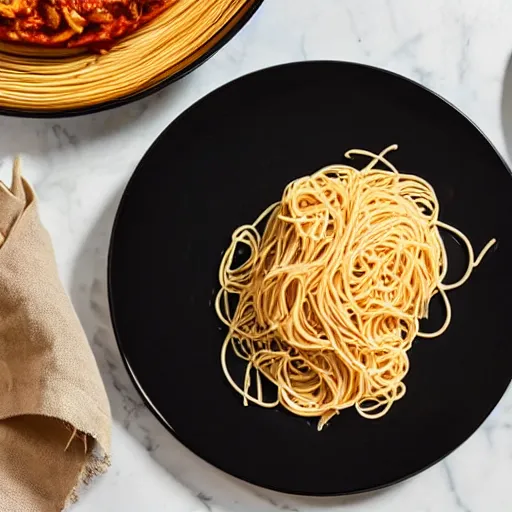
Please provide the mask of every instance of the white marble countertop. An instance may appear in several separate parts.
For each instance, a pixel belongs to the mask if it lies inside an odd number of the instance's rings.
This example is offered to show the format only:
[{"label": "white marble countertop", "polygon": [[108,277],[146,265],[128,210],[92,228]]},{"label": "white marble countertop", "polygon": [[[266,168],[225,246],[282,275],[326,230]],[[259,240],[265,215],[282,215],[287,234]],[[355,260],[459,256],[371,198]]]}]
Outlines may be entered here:
[{"label": "white marble countertop", "polygon": [[209,510],[217,512],[314,511],[354,512],[512,512],[512,388],[485,423],[469,440],[445,460],[411,480],[381,491],[347,498],[309,499],[288,496],[249,486],[207,465],[174,440],[145,408],[129,380],[116,347],[109,322],[106,289],[106,253],[113,218],[122,190],[142,155],[165,126],[194,101],[221,84],[250,71],[282,62],[310,59],[339,59],[371,64],[402,73],[440,93],[471,117],[510,161],[512,146],[512,72],[509,61],[512,50],[512,3],[508,0],[268,0],[243,31],[209,62],[183,80],[146,100],[112,111],[85,117],[61,120],[31,120],[0,117],[0,173],[6,178],[13,154],[22,153],[25,172],[39,194],[42,219],[53,236],[60,272],[93,346],[110,398],[114,415],[113,466],[108,474],[90,485],[73,509],[77,512],[197,512]]}]

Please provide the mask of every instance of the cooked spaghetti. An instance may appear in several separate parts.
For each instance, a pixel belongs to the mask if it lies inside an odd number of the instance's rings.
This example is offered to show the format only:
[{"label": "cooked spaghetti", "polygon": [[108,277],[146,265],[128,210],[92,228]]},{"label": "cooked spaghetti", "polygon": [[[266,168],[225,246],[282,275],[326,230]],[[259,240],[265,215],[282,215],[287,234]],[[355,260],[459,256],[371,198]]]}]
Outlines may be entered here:
[{"label": "cooked spaghetti", "polygon": [[117,43],[109,52],[103,55],[93,54],[79,48],[47,48],[30,45],[0,43],[0,107],[34,110],[54,110],[89,106],[133,94],[152,86],[169,76],[176,74],[207,53],[234,27],[256,2],[252,0],[177,0],[157,17]]},{"label": "cooked spaghetti", "polygon": [[[403,381],[409,369],[408,352],[416,336],[430,338],[441,335],[450,324],[451,310],[447,292],[463,284],[496,240],[491,240],[476,259],[469,240],[463,233],[439,220],[439,205],[433,188],[419,176],[399,173],[386,156],[398,146],[390,146],[378,155],[362,150],[347,151],[347,159],[357,155],[369,158],[369,163],[360,170],[347,165],[333,165],[290,183],[284,191],[281,201],[269,207],[253,224],[240,226],[233,234],[231,244],[223,256],[219,272],[220,288],[215,305],[219,317],[229,328],[221,353],[222,368],[229,382],[242,396],[246,405],[250,402],[266,407],[282,406],[300,416],[319,417],[319,429],[340,410],[353,406],[365,418],[379,418],[386,414],[394,402],[404,396],[406,387]],[[455,283],[445,283],[448,261],[440,230],[451,232],[468,248],[468,266],[462,277]],[[419,320],[427,317],[430,299],[440,293],[446,308],[446,320],[436,332],[420,332]],[[231,375],[226,359],[228,348],[246,362],[245,380],[237,384]],[[264,401],[261,376],[276,384],[276,400]],[[249,250],[249,258],[241,264],[236,263],[237,252],[243,245]],[[261,235],[258,226],[268,218],[266,226]],[[239,299],[233,308],[232,297]]]}]

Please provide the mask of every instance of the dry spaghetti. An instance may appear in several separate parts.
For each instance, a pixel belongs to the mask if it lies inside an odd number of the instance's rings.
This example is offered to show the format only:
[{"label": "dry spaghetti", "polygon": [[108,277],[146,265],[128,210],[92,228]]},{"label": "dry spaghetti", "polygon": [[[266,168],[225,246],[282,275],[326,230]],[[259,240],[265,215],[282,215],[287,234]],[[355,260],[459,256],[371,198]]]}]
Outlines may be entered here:
[{"label": "dry spaghetti", "polygon": [[[446,292],[463,284],[496,240],[491,240],[476,259],[469,240],[463,233],[439,220],[439,204],[433,189],[423,178],[398,172],[386,155],[398,146],[391,146],[378,155],[362,150],[347,151],[347,159],[357,155],[369,158],[369,163],[361,171],[347,165],[333,165],[290,183],[285,190],[280,202],[270,206],[252,225],[244,225],[235,230],[219,270],[220,290],[216,299],[216,309],[220,318],[230,329],[221,350],[222,367],[229,382],[244,398],[244,403],[252,402],[264,407],[282,406],[300,416],[320,417],[318,429],[341,410],[353,406],[365,418],[378,418],[387,413],[394,402],[404,396],[406,389],[403,380],[409,369],[408,352],[416,336],[439,337],[448,327],[452,312]],[[469,259],[467,270],[456,283],[444,283],[449,262],[439,229],[450,231],[467,247]],[[446,305],[446,321],[436,332],[424,333],[419,331],[419,319],[427,317],[430,300],[438,292]],[[247,363],[244,382],[239,384],[231,377],[226,358],[228,348]],[[261,375],[276,385],[277,397],[274,401],[264,402]],[[237,265],[234,257],[242,245],[251,253],[246,261]],[[257,227],[268,217],[268,221],[262,235]],[[239,298],[236,308],[231,307],[230,296]],[[253,370],[256,374],[255,391],[251,392]]]},{"label": "dry spaghetti", "polygon": [[56,49],[0,43],[0,107],[40,110],[51,110],[89,106],[141,91],[180,71],[206,53],[233,28],[254,4],[256,0],[179,0],[167,10],[133,34],[120,41],[111,51],[104,55],[95,55],[74,49]]}]

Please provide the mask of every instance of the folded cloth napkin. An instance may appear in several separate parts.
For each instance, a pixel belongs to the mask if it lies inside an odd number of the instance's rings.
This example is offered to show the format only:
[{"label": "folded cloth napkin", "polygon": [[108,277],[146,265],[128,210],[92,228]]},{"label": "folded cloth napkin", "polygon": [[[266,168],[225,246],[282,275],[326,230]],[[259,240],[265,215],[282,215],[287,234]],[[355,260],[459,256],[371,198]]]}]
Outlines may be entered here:
[{"label": "folded cloth napkin", "polygon": [[21,176],[18,161],[14,166],[12,185],[10,189],[0,182],[0,512],[59,512],[75,498],[78,486],[106,469],[109,463],[111,419],[108,400],[95,360],[74,309],[60,282],[49,235],[40,223],[35,195],[31,187]]}]

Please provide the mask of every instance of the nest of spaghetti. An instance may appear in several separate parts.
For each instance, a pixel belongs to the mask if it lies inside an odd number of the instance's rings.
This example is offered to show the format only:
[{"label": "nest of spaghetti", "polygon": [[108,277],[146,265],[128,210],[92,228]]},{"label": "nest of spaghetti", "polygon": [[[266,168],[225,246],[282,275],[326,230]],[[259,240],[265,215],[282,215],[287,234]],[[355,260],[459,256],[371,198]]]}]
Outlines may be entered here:
[{"label": "nest of spaghetti", "polygon": [[249,11],[256,4],[254,0],[0,0],[0,107],[39,111],[61,110],[88,107],[138,93],[185,69],[217,45]]},{"label": "nest of spaghetti", "polygon": [[[463,284],[494,240],[492,240],[476,260],[470,242],[464,234],[439,220],[439,205],[433,188],[421,177],[400,173],[385,156],[397,146],[391,146],[379,154],[358,150],[349,151],[345,157],[362,156],[370,160],[362,170],[346,165],[333,165],[288,184],[280,201],[262,214],[254,224],[241,226],[232,234],[232,242],[223,257],[219,272],[220,288],[216,302],[217,313],[229,330],[222,348],[221,361],[227,379],[247,404],[252,402],[264,407],[282,406],[299,416],[319,417],[318,429],[343,409],[354,407],[365,418],[381,418],[406,392],[404,378],[409,370],[408,352],[416,337],[440,336],[449,326],[451,311],[447,291]],[[447,255],[439,229],[451,231],[467,247],[469,258],[467,270],[459,281],[446,285]],[[438,292],[446,305],[446,320],[437,332],[421,333],[419,320],[428,316],[429,301]],[[227,363],[227,353],[230,349],[246,363],[245,380],[235,383]],[[261,378],[273,382],[277,391],[276,400],[264,401]],[[248,259],[241,264],[236,263],[237,253],[243,245],[249,251]],[[239,300],[233,308],[232,296]],[[259,226],[268,219],[264,230]]]}]

